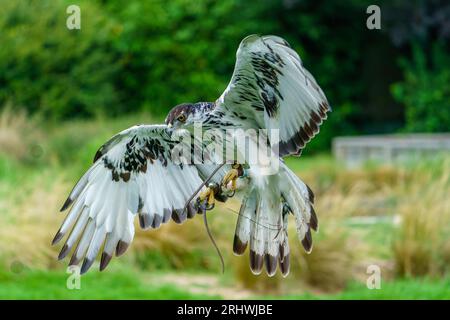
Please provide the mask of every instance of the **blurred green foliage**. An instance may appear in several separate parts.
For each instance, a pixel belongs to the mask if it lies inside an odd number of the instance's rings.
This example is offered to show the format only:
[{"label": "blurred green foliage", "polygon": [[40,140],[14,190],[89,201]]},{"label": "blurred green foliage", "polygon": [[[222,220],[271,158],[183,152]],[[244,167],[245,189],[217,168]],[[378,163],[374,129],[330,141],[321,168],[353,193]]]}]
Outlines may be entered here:
[{"label": "blurred green foliage", "polygon": [[[448,85],[449,71],[448,47],[439,48],[441,56],[448,56],[433,66],[421,62],[423,46],[411,51],[414,34],[402,48],[395,48],[388,32],[368,30],[365,25],[369,0],[350,0],[337,2],[293,0],[288,1],[272,0],[259,1],[227,0],[118,1],[114,0],[78,1],[81,11],[81,30],[67,30],[66,25],[68,0],[0,0],[0,107],[8,102],[49,119],[56,120],[80,117],[116,116],[131,112],[145,111],[162,118],[172,106],[182,102],[213,101],[221,94],[230,79],[235,61],[235,53],[240,41],[248,34],[277,34],[286,39],[302,57],[305,67],[310,70],[326,93],[334,111],[322,128],[322,132],[310,145],[311,150],[323,150],[329,147],[332,136],[364,133],[401,127],[404,120],[399,104],[404,105],[408,131],[448,131]],[[389,91],[389,84],[400,82],[392,89],[398,105]],[[381,1],[382,10],[389,11],[382,6],[390,1]],[[416,3],[403,5],[415,9]],[[400,57],[403,62],[402,66],[396,66]]]},{"label": "blurred green foliage", "polygon": [[430,57],[427,59],[425,52],[420,46],[416,44],[413,51],[414,55],[412,61],[402,60],[405,76],[405,81],[393,85],[392,90],[396,99],[405,106],[406,122],[405,130],[413,132],[445,132],[449,131],[450,125],[450,56],[446,50],[444,45],[440,43],[435,43],[431,49]]},{"label": "blurred green foliage", "polygon": [[113,79],[119,77],[120,66],[117,62],[117,56],[112,48],[112,40],[117,32],[112,21],[105,16],[98,6],[87,2],[83,3],[83,18],[84,27],[82,31],[71,31],[66,28],[66,1],[44,1],[0,1],[1,12],[0,19],[0,89],[0,102],[11,102],[15,105],[21,106],[32,112],[37,112],[59,119],[65,117],[80,115],[92,116],[104,110],[119,111],[119,98]]}]

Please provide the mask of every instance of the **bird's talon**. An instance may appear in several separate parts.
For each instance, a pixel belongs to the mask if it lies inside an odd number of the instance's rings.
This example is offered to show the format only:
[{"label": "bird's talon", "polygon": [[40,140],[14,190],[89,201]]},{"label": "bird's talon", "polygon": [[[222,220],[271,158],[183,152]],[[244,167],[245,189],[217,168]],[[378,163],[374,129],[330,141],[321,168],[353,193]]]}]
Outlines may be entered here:
[{"label": "bird's talon", "polygon": [[206,188],[206,189],[200,192],[199,195],[198,199],[201,203],[202,202],[209,197],[210,193],[211,193],[211,189],[210,188]]},{"label": "bird's talon", "polygon": [[222,180],[222,186],[226,188],[231,181],[231,190],[234,191],[236,190],[236,183],[238,176],[239,178],[239,173],[238,169],[233,166],[233,168],[225,174],[224,178]]},{"label": "bird's talon", "polygon": [[210,210],[214,208],[215,204],[215,194],[212,186],[210,186],[200,193],[198,198],[197,199],[197,207],[200,208],[204,206],[206,210]]}]

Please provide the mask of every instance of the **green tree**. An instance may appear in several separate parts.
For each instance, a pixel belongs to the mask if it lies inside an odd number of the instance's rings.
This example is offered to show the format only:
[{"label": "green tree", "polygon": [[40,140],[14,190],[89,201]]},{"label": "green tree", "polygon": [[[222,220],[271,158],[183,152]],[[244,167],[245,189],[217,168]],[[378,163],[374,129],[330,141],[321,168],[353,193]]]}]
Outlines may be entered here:
[{"label": "green tree", "polygon": [[82,2],[82,30],[67,30],[66,23],[68,1],[56,0],[26,0],[12,1],[0,0],[0,31],[0,106],[8,101],[25,108],[32,113],[39,113],[55,118],[93,115],[107,109],[111,113],[123,111],[118,103],[119,95],[114,85],[114,79],[118,76],[121,66],[116,54],[111,50],[112,39],[117,32],[117,27],[112,21],[105,18],[101,10],[94,4]]},{"label": "green tree", "polygon": [[402,62],[405,77],[404,81],[397,83],[392,86],[392,91],[395,98],[405,106],[406,125],[405,130],[412,132],[448,132],[450,128],[450,58],[443,44],[435,43],[431,49],[430,61],[428,60],[424,51],[418,44],[413,45],[413,58],[410,60],[403,59]]}]

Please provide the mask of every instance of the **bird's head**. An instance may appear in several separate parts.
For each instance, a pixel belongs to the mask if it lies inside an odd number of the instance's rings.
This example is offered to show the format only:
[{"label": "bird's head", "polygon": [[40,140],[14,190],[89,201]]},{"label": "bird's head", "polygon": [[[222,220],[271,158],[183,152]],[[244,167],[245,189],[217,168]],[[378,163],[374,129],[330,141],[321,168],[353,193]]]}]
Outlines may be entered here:
[{"label": "bird's head", "polygon": [[179,105],[178,105],[173,108],[172,109],[167,116],[165,120],[166,125],[172,130],[183,128],[192,122],[193,108],[193,104],[189,103],[184,103]]},{"label": "bird's head", "polygon": [[208,110],[207,103],[198,103],[194,104],[190,103],[184,103],[174,107],[167,116],[165,120],[166,125],[172,130],[181,129],[188,129],[193,126],[195,122],[201,122],[203,119],[203,117]]}]

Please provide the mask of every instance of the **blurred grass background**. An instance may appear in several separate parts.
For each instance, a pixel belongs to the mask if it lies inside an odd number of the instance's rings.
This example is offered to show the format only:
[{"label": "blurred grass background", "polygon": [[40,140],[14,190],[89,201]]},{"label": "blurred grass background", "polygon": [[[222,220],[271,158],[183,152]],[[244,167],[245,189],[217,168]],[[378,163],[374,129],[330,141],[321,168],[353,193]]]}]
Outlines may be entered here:
[{"label": "blurred grass background", "polygon": [[[67,1],[0,0],[0,218],[0,298],[53,298],[57,299],[100,298],[154,299],[189,298],[400,299],[450,299],[450,157],[442,156],[396,165],[368,164],[360,168],[347,169],[330,156],[330,143],[334,136],[394,132],[447,132],[450,125],[450,57],[445,3],[441,1],[380,1],[382,12],[382,30],[370,31],[365,27],[367,1],[269,1],[253,2],[234,0],[212,1],[78,1],[82,17],[82,30],[70,31],[65,27]],[[50,242],[64,216],[57,212],[74,183],[89,166],[97,148],[113,134],[136,123],[160,123],[173,105],[188,101],[212,101],[220,95],[230,78],[239,41],[250,33],[276,34],[286,38],[299,53],[326,93],[334,110],[301,158],[288,159],[287,163],[315,192],[320,231],[314,235],[314,250],[306,255],[291,230],[291,273],[287,279],[251,275],[247,256],[237,257],[230,254],[238,205],[232,202],[210,213],[210,225],[225,256],[226,272],[222,276],[218,259],[199,217],[180,226],[172,223],[150,232],[138,231],[129,252],[119,259],[114,259],[106,272],[91,271],[81,279],[81,290],[67,290],[66,261],[56,262],[58,248],[50,247]],[[382,268],[382,290],[370,290],[366,288],[367,266],[376,264]]]}]

